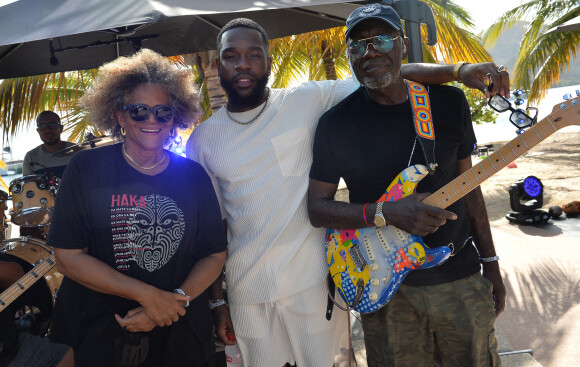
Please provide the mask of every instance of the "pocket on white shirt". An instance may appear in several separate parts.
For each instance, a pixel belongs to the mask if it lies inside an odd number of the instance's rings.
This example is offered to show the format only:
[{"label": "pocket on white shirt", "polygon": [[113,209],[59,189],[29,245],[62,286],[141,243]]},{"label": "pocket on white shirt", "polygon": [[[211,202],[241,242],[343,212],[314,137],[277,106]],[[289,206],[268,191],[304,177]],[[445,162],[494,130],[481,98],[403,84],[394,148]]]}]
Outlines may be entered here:
[{"label": "pocket on white shirt", "polygon": [[311,164],[311,155],[308,136],[309,133],[305,126],[302,126],[277,136],[271,139],[275,152],[279,166],[283,176],[300,176],[305,175]]}]

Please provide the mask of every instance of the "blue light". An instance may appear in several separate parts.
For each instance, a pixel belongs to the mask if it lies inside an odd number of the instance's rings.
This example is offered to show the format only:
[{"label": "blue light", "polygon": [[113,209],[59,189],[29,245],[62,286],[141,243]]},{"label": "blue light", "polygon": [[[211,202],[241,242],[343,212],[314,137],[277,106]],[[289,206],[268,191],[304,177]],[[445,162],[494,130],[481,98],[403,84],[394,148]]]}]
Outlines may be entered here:
[{"label": "blue light", "polygon": [[515,90],[514,93],[515,96],[518,97],[523,95],[523,91],[521,90]]},{"label": "blue light", "polygon": [[516,99],[515,102],[516,106],[517,104],[518,106],[523,104],[525,102],[521,99]]},{"label": "blue light", "polygon": [[535,198],[539,196],[542,192],[543,187],[539,179],[533,176],[530,176],[526,177],[523,184],[525,193],[531,197],[531,198]]}]

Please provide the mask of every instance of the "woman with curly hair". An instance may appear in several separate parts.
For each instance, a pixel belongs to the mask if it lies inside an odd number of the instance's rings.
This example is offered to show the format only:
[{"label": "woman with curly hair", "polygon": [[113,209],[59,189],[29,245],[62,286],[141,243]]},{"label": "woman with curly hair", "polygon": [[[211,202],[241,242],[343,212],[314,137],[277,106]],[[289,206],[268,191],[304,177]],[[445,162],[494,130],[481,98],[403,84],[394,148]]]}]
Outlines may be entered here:
[{"label": "woman with curly hair", "polygon": [[54,247],[59,271],[65,275],[56,303],[51,339],[73,346],[76,366],[202,366],[208,357],[213,327],[206,289],[216,279],[224,264],[226,241],[217,199],[208,175],[198,164],[165,150],[164,145],[177,128],[186,128],[198,118],[197,97],[190,71],[181,69],[151,50],[142,50],[133,56],[120,58],[101,67],[92,88],[80,102],[88,108],[96,126],[120,137],[121,143],[77,153],[66,169],[56,202],[48,243]]}]

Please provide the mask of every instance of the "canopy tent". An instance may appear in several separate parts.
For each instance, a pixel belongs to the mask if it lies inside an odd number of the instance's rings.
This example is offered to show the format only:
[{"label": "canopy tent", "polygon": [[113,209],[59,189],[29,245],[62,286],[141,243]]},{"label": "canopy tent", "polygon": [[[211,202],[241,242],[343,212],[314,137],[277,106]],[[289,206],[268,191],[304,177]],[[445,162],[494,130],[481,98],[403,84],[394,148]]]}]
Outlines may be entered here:
[{"label": "canopy tent", "polygon": [[39,0],[17,0],[0,7],[0,79],[67,71],[95,68],[120,56],[132,54],[140,47],[146,47],[168,56],[215,49],[215,40],[221,27],[230,20],[237,17],[247,17],[256,21],[264,27],[270,38],[275,38],[344,25],[349,13],[365,2],[349,3],[338,0],[208,0]]},{"label": "canopy tent", "polygon": [[552,28],[545,32],[545,34],[557,32],[565,32],[576,31],[580,31],[580,17],[576,17],[576,18],[570,20],[556,27]]}]

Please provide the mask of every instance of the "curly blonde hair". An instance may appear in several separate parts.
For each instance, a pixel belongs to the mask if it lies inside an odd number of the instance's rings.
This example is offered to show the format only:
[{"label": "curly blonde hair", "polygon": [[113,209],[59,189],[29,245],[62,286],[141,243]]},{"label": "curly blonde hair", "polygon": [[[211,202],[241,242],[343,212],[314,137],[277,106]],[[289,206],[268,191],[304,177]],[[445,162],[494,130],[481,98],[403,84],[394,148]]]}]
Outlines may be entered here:
[{"label": "curly blonde hair", "polygon": [[120,126],[115,115],[126,104],[125,99],[130,92],[140,84],[153,84],[158,85],[166,89],[170,96],[171,104],[175,107],[174,128],[186,129],[192,124],[197,121],[201,113],[198,107],[198,93],[193,80],[193,76],[190,70],[179,68],[170,61],[152,50],[143,49],[130,57],[120,57],[113,61],[105,64],[99,68],[97,76],[90,90],[86,92],[79,102],[81,106],[89,110],[93,124],[98,128],[106,131],[115,137],[120,137]]}]

